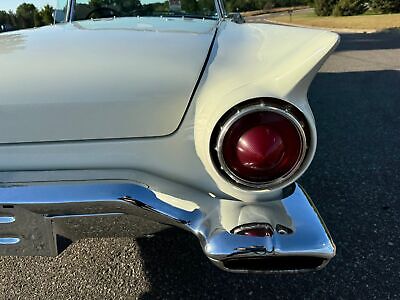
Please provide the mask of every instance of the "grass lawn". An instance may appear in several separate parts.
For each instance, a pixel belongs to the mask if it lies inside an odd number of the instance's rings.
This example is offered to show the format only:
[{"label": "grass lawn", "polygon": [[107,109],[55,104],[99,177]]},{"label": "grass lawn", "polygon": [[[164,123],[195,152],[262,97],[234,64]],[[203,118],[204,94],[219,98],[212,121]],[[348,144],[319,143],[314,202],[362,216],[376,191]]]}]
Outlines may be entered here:
[{"label": "grass lawn", "polygon": [[[313,13],[306,13],[304,14],[296,14],[292,16],[292,23],[302,25],[329,28],[352,29],[358,29],[381,30],[392,28],[400,28],[400,14],[389,14],[381,15],[367,14],[358,16],[340,17],[335,17],[331,16],[327,17],[321,17],[317,16]],[[288,15],[286,16],[279,16],[270,19],[278,22],[290,23],[290,19]]]}]

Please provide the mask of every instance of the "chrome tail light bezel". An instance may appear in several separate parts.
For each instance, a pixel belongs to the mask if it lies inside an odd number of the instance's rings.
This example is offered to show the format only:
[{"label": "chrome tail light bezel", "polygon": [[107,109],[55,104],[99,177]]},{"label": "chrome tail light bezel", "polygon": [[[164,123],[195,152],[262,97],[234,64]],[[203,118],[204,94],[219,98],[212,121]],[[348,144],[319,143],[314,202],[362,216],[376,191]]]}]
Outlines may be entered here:
[{"label": "chrome tail light bezel", "polygon": [[[265,99],[250,100],[234,107],[225,114],[219,121],[215,127],[211,137],[210,146],[210,151],[212,160],[215,167],[222,176],[234,184],[245,189],[261,190],[266,189],[270,190],[275,188],[282,187],[299,171],[307,155],[307,151],[310,144],[310,138],[309,127],[305,117],[301,111],[293,105],[285,101],[267,98]],[[240,177],[230,169],[224,158],[222,150],[224,139],[229,129],[236,121],[249,114],[262,111],[276,113],[284,117],[292,123],[296,129],[299,135],[301,144],[301,149],[300,154],[296,162],[291,169],[282,176],[270,181],[260,182],[253,182]]]}]

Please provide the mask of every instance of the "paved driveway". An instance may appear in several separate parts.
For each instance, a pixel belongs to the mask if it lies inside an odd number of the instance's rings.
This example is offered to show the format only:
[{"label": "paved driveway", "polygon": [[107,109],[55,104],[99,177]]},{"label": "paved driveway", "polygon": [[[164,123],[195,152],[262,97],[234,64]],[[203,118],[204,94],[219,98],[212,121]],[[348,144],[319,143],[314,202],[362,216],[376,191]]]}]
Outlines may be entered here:
[{"label": "paved driveway", "polygon": [[195,238],[188,234],[174,230],[166,231],[151,238],[138,240],[123,239],[90,240],[75,244],[58,258],[0,258],[0,299],[71,299],[163,298],[176,299],[180,298],[193,299],[205,298],[222,299],[276,299],[284,298],[341,299],[400,298],[400,170],[400,33],[382,33],[365,35],[344,35],[339,49],[324,66],[311,87],[310,102],[314,110],[319,131],[319,145],[315,160],[301,182],[315,201],[337,244],[338,250],[337,256],[326,269],[320,272],[297,275],[256,276],[231,274],[220,271],[210,264],[203,255]]}]

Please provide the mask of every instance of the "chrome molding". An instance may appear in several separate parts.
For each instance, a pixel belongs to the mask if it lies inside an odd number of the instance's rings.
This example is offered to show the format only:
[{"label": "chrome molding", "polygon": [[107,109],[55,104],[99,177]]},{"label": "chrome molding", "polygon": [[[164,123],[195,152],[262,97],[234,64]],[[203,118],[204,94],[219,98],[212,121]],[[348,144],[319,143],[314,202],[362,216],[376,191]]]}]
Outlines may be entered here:
[{"label": "chrome molding", "polygon": [[7,237],[9,238],[0,238],[0,245],[14,245],[19,243],[20,241],[20,239],[18,238],[13,238]]},{"label": "chrome molding", "polygon": [[15,218],[11,216],[0,216],[0,224],[9,224],[15,222]]},{"label": "chrome molding", "polygon": [[[221,127],[218,135],[215,149],[220,166],[215,166],[220,168],[233,182],[243,187],[258,189],[272,189],[282,187],[299,169],[306,155],[307,149],[307,139],[303,124],[292,114],[290,112],[290,108],[283,108],[271,105],[262,101],[260,103],[248,106],[242,109],[238,109],[237,112],[227,119]],[[301,142],[302,142],[300,155],[295,165],[284,175],[272,181],[257,183],[246,180],[235,174],[227,165],[223,156],[222,149],[224,138],[230,127],[241,118],[249,114],[257,112],[264,112],[266,111],[273,112],[281,115],[288,119],[296,128],[301,138]]]},{"label": "chrome molding", "polygon": [[[214,199],[207,204],[191,211],[187,211],[167,203],[161,199],[149,188],[130,182],[105,182],[99,183],[84,182],[73,183],[21,186],[5,186],[0,188],[0,215],[14,217],[14,223],[0,223],[0,255],[30,255],[53,256],[64,250],[67,245],[75,240],[87,237],[104,236],[139,236],[159,231],[167,225],[175,226],[189,231],[198,237],[204,252],[213,263],[225,270],[236,272],[262,272],[266,273],[285,272],[299,272],[323,268],[335,254],[335,247],[326,228],[312,202],[298,185],[293,185],[291,192],[284,198],[275,202],[247,203],[230,200]],[[230,233],[233,228],[241,225],[240,215],[245,214],[251,223],[258,223],[261,212],[265,215],[262,222],[271,224],[272,235],[264,237],[254,237]],[[223,218],[236,220],[230,229],[220,223]],[[291,228],[285,233],[279,228]],[[144,226],[145,220],[153,225]],[[249,211],[258,211],[253,216]]]},{"label": "chrome molding", "polygon": [[67,4],[66,21],[67,22],[71,22],[73,18],[74,12],[74,8],[75,0],[68,0]]}]

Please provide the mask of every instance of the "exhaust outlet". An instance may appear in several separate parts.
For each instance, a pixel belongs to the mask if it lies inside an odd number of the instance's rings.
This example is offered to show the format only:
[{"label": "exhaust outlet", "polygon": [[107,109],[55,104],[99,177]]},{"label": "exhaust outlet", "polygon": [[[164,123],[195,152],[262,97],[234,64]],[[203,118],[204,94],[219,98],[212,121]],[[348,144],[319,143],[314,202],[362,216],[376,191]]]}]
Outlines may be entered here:
[{"label": "exhaust outlet", "polygon": [[260,258],[249,258],[227,259],[223,261],[223,265],[225,269],[232,271],[241,272],[258,272],[296,272],[318,270],[324,267],[327,263],[327,259],[319,257],[305,256],[298,255],[300,256],[272,256]]},{"label": "exhaust outlet", "polygon": [[[264,247],[261,246],[248,249],[242,249],[243,252],[247,251],[254,255],[260,255],[253,257],[248,257],[228,258],[222,261],[223,266],[224,268],[234,272],[258,272],[298,272],[312,270],[317,270],[323,267],[329,261],[323,257],[300,254],[298,255],[272,255],[268,256],[268,250]],[[268,238],[272,239],[269,244],[274,244],[273,234],[278,234],[282,235],[287,234],[292,234],[293,230],[282,225],[277,225],[275,230],[269,223],[252,223],[239,226],[230,231],[231,233],[250,237]],[[273,247],[270,252],[274,251]]]}]

